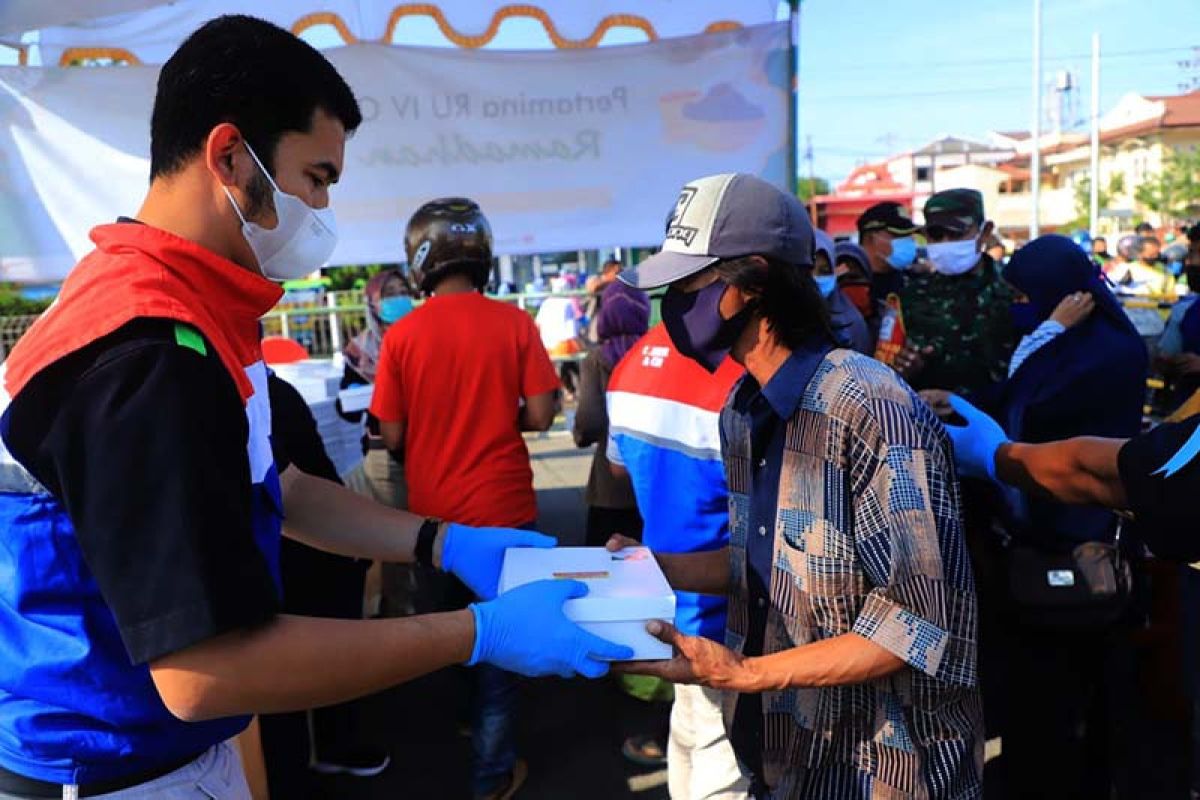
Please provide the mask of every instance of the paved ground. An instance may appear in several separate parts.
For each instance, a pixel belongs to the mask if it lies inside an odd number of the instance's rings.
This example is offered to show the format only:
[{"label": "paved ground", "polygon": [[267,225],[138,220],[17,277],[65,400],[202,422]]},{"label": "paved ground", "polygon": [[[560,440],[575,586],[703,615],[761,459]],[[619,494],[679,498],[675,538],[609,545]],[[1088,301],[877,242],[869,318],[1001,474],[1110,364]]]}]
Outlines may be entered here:
[{"label": "paved ground", "polygon": [[[551,679],[524,682],[519,753],[529,762],[530,776],[516,800],[667,800],[665,770],[639,768],[625,761],[618,750],[626,735],[653,730],[664,724],[663,710],[625,696],[610,680],[592,682]],[[363,725],[391,750],[394,766],[375,779],[324,778],[322,799],[453,800],[470,797],[470,742],[457,732],[457,710],[465,705],[465,670],[448,670],[361,702]],[[577,449],[562,426],[544,436],[528,438],[540,508],[539,529],[557,535],[564,544],[582,544],[585,516],[583,493],[592,451]],[[1186,798],[1186,712],[1150,709],[1153,719],[1138,736],[1146,757],[1138,798]],[[1003,756],[996,758],[998,739],[988,745],[987,797],[1002,797],[998,780]]]},{"label": "paved ground", "polygon": [[[524,682],[519,753],[529,762],[530,776],[518,800],[667,800],[665,771],[635,767],[618,752],[625,737],[661,725],[665,708],[651,706],[626,696],[609,680],[593,682],[554,679]],[[363,724],[392,751],[394,765],[376,779],[325,778],[323,798],[437,800],[469,797],[470,741],[457,733],[456,710],[462,706],[466,684],[463,670],[448,670],[360,702]],[[578,450],[565,430],[529,438],[540,510],[540,530],[558,535],[564,544],[582,544],[585,514],[583,494],[592,452]]]}]

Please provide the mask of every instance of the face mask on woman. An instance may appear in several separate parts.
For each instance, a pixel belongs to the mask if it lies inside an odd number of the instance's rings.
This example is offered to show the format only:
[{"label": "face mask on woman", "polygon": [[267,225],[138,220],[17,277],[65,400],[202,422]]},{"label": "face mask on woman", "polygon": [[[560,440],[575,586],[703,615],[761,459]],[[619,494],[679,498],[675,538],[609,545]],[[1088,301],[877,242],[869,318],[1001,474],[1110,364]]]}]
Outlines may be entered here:
[{"label": "face mask on woman", "polygon": [[833,293],[837,288],[837,276],[832,274],[826,275],[813,275],[813,279],[821,295],[826,298],[831,297]]},{"label": "face mask on woman", "polygon": [[392,324],[405,316],[414,309],[412,298],[406,295],[397,295],[382,298],[380,302],[379,317],[386,324]]}]

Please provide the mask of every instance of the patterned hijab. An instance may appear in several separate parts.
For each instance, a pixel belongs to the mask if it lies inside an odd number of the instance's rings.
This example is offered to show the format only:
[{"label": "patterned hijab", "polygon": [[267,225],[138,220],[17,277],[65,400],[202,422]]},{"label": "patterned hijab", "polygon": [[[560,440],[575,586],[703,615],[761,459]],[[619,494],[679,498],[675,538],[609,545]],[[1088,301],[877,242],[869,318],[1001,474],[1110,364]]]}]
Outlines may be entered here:
[{"label": "patterned hijab", "polygon": [[646,293],[617,280],[611,282],[603,291],[597,318],[596,332],[600,343],[601,355],[608,367],[614,367],[626,353],[649,329],[650,301]]},{"label": "patterned hijab", "polygon": [[366,328],[351,340],[344,348],[343,353],[348,365],[365,380],[370,383],[374,381],[383,336],[387,327],[380,317],[380,307],[384,286],[391,277],[395,276],[403,280],[403,275],[398,270],[388,269],[380,272],[370,278],[364,289],[366,312]]}]

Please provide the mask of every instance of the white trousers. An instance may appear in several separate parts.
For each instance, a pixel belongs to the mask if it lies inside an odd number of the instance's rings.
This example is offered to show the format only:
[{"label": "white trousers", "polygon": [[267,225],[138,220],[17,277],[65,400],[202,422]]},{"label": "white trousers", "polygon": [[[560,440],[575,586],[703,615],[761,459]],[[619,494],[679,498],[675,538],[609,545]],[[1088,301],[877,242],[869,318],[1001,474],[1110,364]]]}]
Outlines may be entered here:
[{"label": "white trousers", "polygon": [[725,730],[720,703],[721,691],[700,686],[676,685],[674,702],[671,714],[668,748],[668,771],[669,789],[672,800],[748,800],[750,783],[742,773]]}]

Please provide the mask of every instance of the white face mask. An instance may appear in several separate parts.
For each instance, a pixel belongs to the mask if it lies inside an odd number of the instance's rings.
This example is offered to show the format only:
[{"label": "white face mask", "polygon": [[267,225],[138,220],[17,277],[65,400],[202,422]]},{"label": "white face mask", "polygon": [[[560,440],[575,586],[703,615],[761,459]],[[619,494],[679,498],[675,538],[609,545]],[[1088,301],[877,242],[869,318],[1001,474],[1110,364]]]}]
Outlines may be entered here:
[{"label": "white face mask", "polygon": [[932,243],[927,245],[928,257],[936,272],[946,275],[960,275],[969,271],[979,263],[981,256],[977,249],[978,239]]},{"label": "white face mask", "polygon": [[268,278],[280,281],[301,278],[320,268],[329,260],[337,241],[336,222],[331,208],[313,209],[298,197],[281,191],[247,142],[246,148],[272,187],[277,223],[273,229],[266,229],[246,219],[227,187],[223,187],[242,224],[242,232],[257,260],[262,274]]}]

